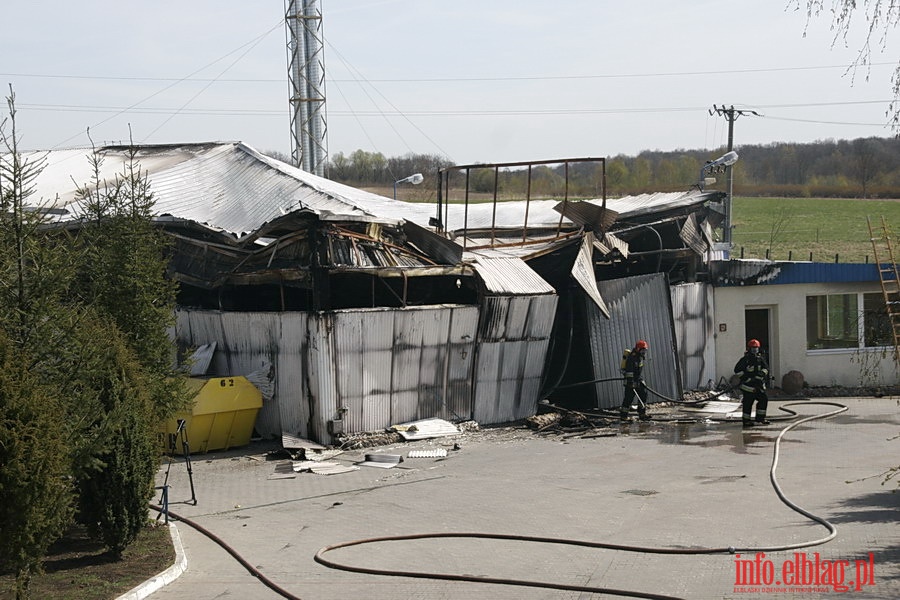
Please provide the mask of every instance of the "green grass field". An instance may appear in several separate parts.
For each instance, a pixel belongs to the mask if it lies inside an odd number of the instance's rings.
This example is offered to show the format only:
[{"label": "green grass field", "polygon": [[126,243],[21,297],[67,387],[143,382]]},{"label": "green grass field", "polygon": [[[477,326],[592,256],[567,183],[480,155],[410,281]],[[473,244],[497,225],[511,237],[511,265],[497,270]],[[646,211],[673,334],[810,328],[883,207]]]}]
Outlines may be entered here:
[{"label": "green grass field", "polygon": [[[770,198],[749,198],[735,197],[732,210],[734,257],[740,257],[742,248],[745,258],[765,258],[768,249],[771,260],[809,260],[811,252],[814,262],[834,262],[836,253],[840,263],[874,261],[872,245],[866,219],[868,215],[879,235],[883,217],[889,227],[900,227],[900,201],[844,199]],[[894,259],[900,261],[900,241],[894,241]],[[878,257],[881,262],[889,261],[880,248]]]}]

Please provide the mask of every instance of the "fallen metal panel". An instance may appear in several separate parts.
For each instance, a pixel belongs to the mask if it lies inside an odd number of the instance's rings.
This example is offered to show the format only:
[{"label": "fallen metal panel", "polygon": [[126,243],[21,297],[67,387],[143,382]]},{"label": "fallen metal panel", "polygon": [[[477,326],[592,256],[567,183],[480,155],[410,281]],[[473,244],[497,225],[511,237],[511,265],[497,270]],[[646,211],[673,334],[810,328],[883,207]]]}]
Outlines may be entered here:
[{"label": "fallen metal panel", "polygon": [[630,252],[628,243],[614,235],[610,233],[606,233],[599,239],[594,239],[594,246],[601,254],[605,256],[615,251],[622,255],[622,257],[627,258]]},{"label": "fallen metal panel", "polygon": [[473,266],[488,293],[495,294],[527,294],[531,295],[542,294],[552,294],[556,291],[520,258],[487,256],[481,255],[472,252],[474,257]]},{"label": "fallen metal panel", "polygon": [[462,247],[454,242],[436,234],[429,230],[416,224],[411,221],[404,221],[403,230],[406,234],[411,242],[421,249],[429,256],[451,265],[455,265],[461,262],[463,252]]},{"label": "fallen metal panel", "polygon": [[610,314],[607,306],[598,289],[593,266],[593,235],[588,232],[584,236],[580,250],[572,268],[571,273],[576,282],[581,286],[603,315],[609,318]]},{"label": "fallen metal panel", "polygon": [[683,388],[687,390],[708,389],[715,384],[716,374],[715,345],[711,342],[715,339],[714,320],[714,291],[711,285],[703,283],[695,283],[672,286],[671,291],[673,313],[678,352],[678,360],[681,368]]},{"label": "fallen metal panel", "polygon": [[[668,398],[681,399],[681,384],[679,367],[675,359],[677,352],[669,287],[664,274],[655,274],[597,282],[611,313],[608,320],[602,316],[594,303],[585,298],[588,332],[593,362],[595,379],[616,379],[608,382],[597,382],[596,386],[599,408],[611,408],[621,405],[623,390],[619,369],[622,351],[633,347],[638,338],[646,340],[651,348],[643,370],[648,386]],[[661,398],[651,394],[648,402],[661,402]]]},{"label": "fallen metal panel", "polygon": [[586,226],[589,230],[598,231],[605,231],[618,219],[618,214],[607,207],[605,208],[601,203],[582,201],[584,202],[559,202],[553,209],[562,214],[577,225]]},{"label": "fallen metal panel", "polygon": [[209,369],[217,345],[214,340],[213,342],[201,345],[192,353],[190,359],[191,363],[190,368],[190,376],[201,377],[206,375]]},{"label": "fallen metal panel", "polygon": [[680,239],[700,256],[705,256],[710,247],[705,238],[702,230],[698,225],[696,215],[690,214],[685,220],[684,224],[679,233]]}]

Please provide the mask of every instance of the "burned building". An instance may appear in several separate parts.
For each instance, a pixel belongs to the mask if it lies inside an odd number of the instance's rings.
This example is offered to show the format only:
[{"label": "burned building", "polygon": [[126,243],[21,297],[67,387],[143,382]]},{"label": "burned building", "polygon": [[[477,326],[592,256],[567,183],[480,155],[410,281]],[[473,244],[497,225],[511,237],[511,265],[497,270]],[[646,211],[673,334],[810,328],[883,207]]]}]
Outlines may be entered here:
[{"label": "burned building", "polygon": [[[100,148],[102,177],[114,177],[133,154],[149,180],[157,222],[175,240],[169,274],[180,284],[175,336],[184,348],[215,344],[208,375],[255,374],[266,397],[255,427],[262,436],[290,435],[328,443],[341,433],[383,429],[393,424],[432,417],[492,424],[518,420],[534,413],[539,400],[549,396],[576,406],[607,407],[619,403],[620,385],[604,380],[617,374],[618,354],[640,336],[651,339],[653,386],[663,397],[680,397],[683,384],[670,292],[671,283],[690,285],[703,278],[712,252],[712,232],[719,222],[721,193],[694,191],[606,199],[604,190],[590,198],[525,193],[524,197],[475,203],[439,194],[438,203],[424,204],[401,202],[317,177],[263,155],[240,142],[178,145]],[[76,188],[91,178],[88,150],[51,151],[36,188],[40,197],[54,197],[62,219],[77,218]],[[487,166],[496,169],[530,168],[528,164]],[[572,159],[558,163],[572,165],[603,159]]]}]

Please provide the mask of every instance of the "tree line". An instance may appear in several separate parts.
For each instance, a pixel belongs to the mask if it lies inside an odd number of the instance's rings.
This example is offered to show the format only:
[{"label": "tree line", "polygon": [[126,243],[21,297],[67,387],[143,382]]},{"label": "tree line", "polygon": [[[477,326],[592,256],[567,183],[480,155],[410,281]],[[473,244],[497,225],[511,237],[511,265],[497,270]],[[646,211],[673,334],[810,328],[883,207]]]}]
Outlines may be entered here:
[{"label": "tree line", "polygon": [[76,198],[84,216],[76,227],[63,227],[50,220],[52,199],[34,198],[34,183],[46,164],[46,157],[20,154],[15,123],[15,95],[9,91],[9,116],[0,123],[0,328],[0,530],[0,571],[16,574],[16,599],[28,598],[31,576],[40,572],[48,547],[76,524],[83,524],[94,539],[103,543],[112,559],[119,558],[148,522],[148,504],[153,494],[160,453],[157,430],[162,422],[190,400],[174,368],[174,347],[166,332],[174,320],[175,284],[165,278],[168,238],[152,224],[153,195],[134,155],[113,183],[101,180],[102,154],[94,152],[91,164],[93,177],[80,188]]},{"label": "tree line", "polygon": [[[867,137],[850,140],[825,140],[808,143],[778,143],[736,146],[740,159],[733,167],[734,193],[739,196],[900,198],[900,138]],[[725,152],[723,148],[715,150],[644,151],[635,156],[619,155],[607,158],[606,169],[607,195],[611,197],[643,193],[687,190],[699,183],[701,167]],[[330,179],[358,187],[390,186],[397,180],[418,172],[426,177],[418,196],[433,196],[437,171],[455,164],[438,155],[412,153],[399,157],[385,157],[382,153],[357,150],[347,155],[339,152],[330,157],[326,173]],[[532,171],[532,192],[551,194],[563,188],[564,166],[535,167]],[[589,195],[599,187],[597,167],[588,164],[570,166],[568,175],[570,190]],[[493,169],[471,169],[469,183],[473,191],[493,191]],[[500,188],[524,190],[527,173],[523,170],[506,170],[501,172]],[[725,175],[718,175],[717,189],[724,189]],[[454,186],[465,186],[462,176],[454,180]]]}]

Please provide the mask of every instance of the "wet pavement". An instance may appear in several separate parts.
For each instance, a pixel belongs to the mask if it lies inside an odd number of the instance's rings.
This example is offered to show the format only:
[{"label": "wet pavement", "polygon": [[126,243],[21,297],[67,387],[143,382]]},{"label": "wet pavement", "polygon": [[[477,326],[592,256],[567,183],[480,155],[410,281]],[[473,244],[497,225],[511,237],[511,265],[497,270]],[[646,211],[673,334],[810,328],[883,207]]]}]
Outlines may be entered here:
[{"label": "wet pavement", "polygon": [[[153,599],[281,598],[327,599],[584,598],[615,597],[582,590],[603,588],[681,598],[815,598],[845,592],[859,598],[900,598],[900,494],[896,480],[885,483],[883,473],[900,464],[900,401],[896,398],[840,398],[848,412],[802,424],[783,436],[776,478],[788,500],[837,527],[835,539],[813,547],[764,553],[662,554],[522,540],[531,537],[671,549],[792,546],[826,538],[829,530],[782,503],[769,477],[775,441],[787,421],[748,430],[733,422],[661,422],[614,424],[589,438],[537,434],[523,426],[490,428],[457,436],[348,451],[329,459],[350,466],[372,453],[400,454],[405,460],[393,468],[364,467],[342,474],[293,473],[290,458],[270,456],[274,443],[255,443],[245,448],[192,457],[197,505],[182,503],[192,497],[185,464],[179,460],[159,472],[159,484],[168,475],[173,511],[211,531],[282,591],[270,590],[216,543],[182,522],[177,525],[187,561],[186,572],[151,595]],[[313,560],[321,548],[350,541],[425,533],[502,534],[516,539],[445,537],[367,543],[326,553],[327,559],[366,569],[473,576],[569,586],[565,590],[411,577],[393,577],[331,569]],[[408,458],[409,450],[447,449],[445,458]],[[820,568],[819,583],[806,584],[789,572]],[[796,409],[802,417],[835,409],[810,402]],[[673,408],[654,411],[663,418],[675,418]]]}]

